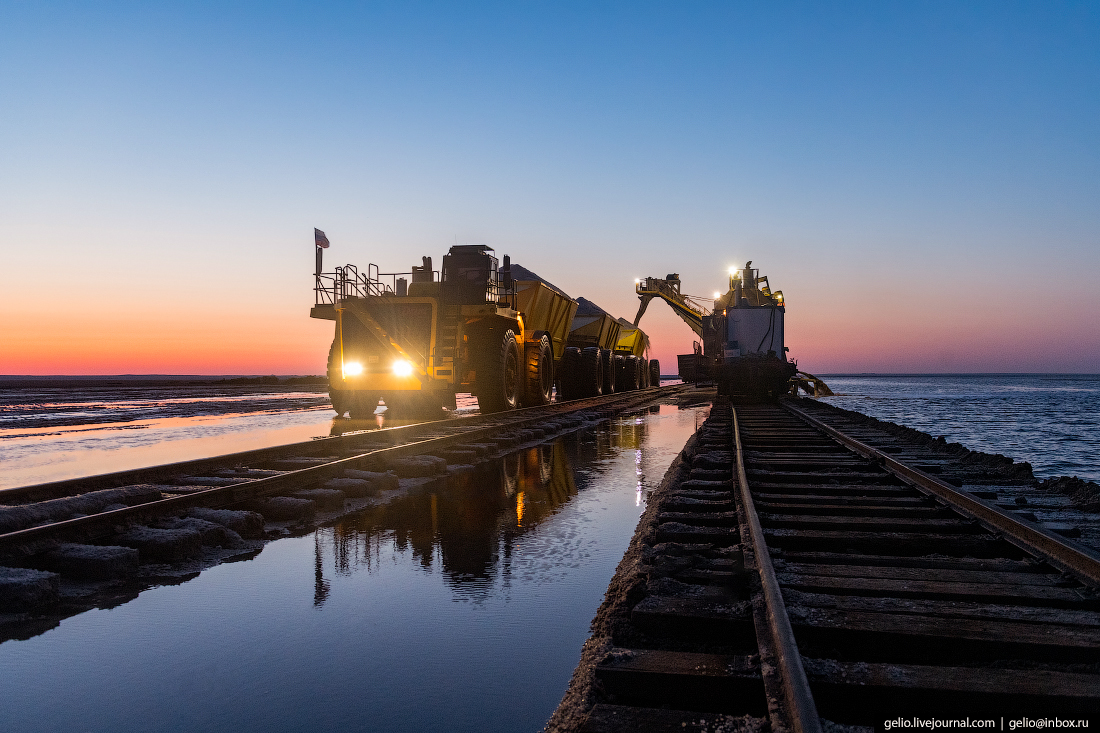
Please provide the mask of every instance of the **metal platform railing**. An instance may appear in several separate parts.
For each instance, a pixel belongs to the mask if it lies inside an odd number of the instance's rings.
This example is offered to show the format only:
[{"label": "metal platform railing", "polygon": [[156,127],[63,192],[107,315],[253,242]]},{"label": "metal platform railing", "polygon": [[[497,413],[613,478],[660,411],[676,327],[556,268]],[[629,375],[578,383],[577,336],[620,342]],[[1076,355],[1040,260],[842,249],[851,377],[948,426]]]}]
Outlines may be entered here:
[{"label": "metal platform railing", "polygon": [[[380,272],[378,266],[372,263],[368,265],[366,273],[361,273],[355,265],[348,264],[342,267],[336,267],[334,272],[315,274],[315,305],[328,304],[334,305],[339,301],[354,297],[365,297],[397,294],[397,278],[411,279],[412,272],[386,273]],[[439,281],[439,271],[433,271],[433,281]]]},{"label": "metal platform railing", "polygon": [[[370,263],[365,274],[360,272],[356,266],[350,264],[340,267],[336,267],[334,272],[315,274],[315,305],[335,305],[344,299],[398,294],[398,278],[405,278],[408,283],[412,278],[412,272],[381,273],[377,265]],[[490,280],[484,283],[484,302],[516,308],[516,293],[514,281]],[[440,271],[432,271],[432,282],[440,282]]]}]

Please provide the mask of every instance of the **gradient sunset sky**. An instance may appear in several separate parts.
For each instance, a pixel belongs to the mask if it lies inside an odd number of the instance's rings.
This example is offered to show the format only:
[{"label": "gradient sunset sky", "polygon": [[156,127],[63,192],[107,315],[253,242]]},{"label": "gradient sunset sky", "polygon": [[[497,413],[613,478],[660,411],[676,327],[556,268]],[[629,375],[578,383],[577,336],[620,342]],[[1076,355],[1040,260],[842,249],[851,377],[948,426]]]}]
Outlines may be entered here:
[{"label": "gradient sunset sky", "polygon": [[[727,269],[751,259],[787,297],[787,344],[802,368],[812,372],[1100,372],[1100,4],[1047,2],[653,3],[64,3],[7,1],[0,11],[0,374],[322,374],[333,324],[311,319],[314,226],[329,234],[327,264],[376,262],[384,271],[407,271],[424,254],[439,259],[453,243],[485,243],[563,288],[631,320],[637,308],[633,278],[680,272],[685,292],[708,296],[725,287]],[[668,373],[695,335],[660,302],[642,320]]]}]

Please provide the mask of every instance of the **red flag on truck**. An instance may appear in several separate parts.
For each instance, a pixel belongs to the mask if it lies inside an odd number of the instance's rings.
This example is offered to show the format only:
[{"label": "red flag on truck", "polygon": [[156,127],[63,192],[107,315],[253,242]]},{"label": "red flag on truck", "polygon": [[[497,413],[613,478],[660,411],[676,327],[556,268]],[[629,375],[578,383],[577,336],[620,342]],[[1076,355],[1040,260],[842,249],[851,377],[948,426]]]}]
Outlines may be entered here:
[{"label": "red flag on truck", "polygon": [[317,247],[322,248],[329,248],[330,244],[328,239],[324,232],[320,230],[315,228],[315,242]]}]

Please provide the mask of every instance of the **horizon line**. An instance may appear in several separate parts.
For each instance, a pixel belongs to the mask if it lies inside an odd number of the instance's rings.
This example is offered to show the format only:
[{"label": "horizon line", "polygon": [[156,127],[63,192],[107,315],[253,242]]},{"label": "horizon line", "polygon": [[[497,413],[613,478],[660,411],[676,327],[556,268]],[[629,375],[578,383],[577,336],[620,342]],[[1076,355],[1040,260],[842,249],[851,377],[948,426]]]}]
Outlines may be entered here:
[{"label": "horizon line", "polygon": [[[114,374],[0,374],[0,380],[13,379],[110,378],[230,378],[253,377],[277,377],[281,378],[302,377],[320,377],[326,374],[270,373],[126,373]],[[1091,376],[1100,377],[1100,373],[1094,372],[818,372],[817,376],[842,377],[883,376]],[[680,376],[669,374],[662,374],[662,376]]]}]

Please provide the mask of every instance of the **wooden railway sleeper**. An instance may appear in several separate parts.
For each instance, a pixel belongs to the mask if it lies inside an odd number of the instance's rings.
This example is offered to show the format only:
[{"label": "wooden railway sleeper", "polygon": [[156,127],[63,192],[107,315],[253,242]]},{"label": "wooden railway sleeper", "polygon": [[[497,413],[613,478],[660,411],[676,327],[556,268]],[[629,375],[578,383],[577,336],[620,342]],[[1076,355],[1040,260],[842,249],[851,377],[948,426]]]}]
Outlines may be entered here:
[{"label": "wooden railway sleeper", "polygon": [[732,410],[732,434],[736,477],[741,505],[746,552],[751,548],[753,563],[758,573],[761,592],[757,597],[765,606],[756,613],[758,619],[757,634],[761,647],[761,658],[769,657],[775,660],[775,675],[764,674],[765,688],[778,686],[778,690],[769,690],[769,698],[779,697],[783,707],[770,707],[772,731],[792,730],[796,733],[821,733],[821,723],[779,586],[760,520],[756,512],[746,473],[737,412]]},{"label": "wooden railway sleeper", "polygon": [[789,403],[782,406],[789,412],[829,435],[863,456],[881,458],[884,468],[899,479],[923,493],[944,500],[956,510],[977,522],[992,533],[1000,533],[1006,541],[1026,552],[1043,557],[1061,570],[1072,574],[1086,586],[1100,586],[1100,553],[1039,526],[1030,525],[986,499],[959,491],[958,487],[902,463],[873,447],[850,437]]},{"label": "wooden railway sleeper", "polygon": [[[838,574],[831,590],[814,588],[812,565],[805,567],[801,590],[784,584],[784,594],[796,598],[798,618],[794,628],[799,640],[808,644],[806,666],[810,681],[824,696],[823,716],[861,707],[865,725],[889,707],[883,700],[940,705],[939,710],[962,710],[975,704],[975,696],[1002,705],[1064,705],[1066,710],[1095,709],[1100,691],[1100,677],[1089,671],[1052,667],[1049,672],[1023,672],[1027,665],[1094,660],[1100,647],[1092,585],[1057,561],[996,527],[992,528],[1010,541],[990,540],[1022,549],[1020,570],[1029,566],[1039,574],[1026,580],[1037,590],[1014,592],[1012,585],[984,584],[992,600],[1004,593],[1003,606],[939,599],[914,591],[893,594],[892,601],[904,614],[894,617],[893,636],[883,634],[889,616],[882,613],[880,593],[904,587],[882,573],[882,581],[859,581],[860,572]],[[908,488],[932,499],[931,505],[946,506],[973,527],[976,518],[939,492],[924,490],[912,476],[886,459],[882,464]],[[949,620],[954,609],[962,610],[965,605],[970,613],[1009,614],[1003,619],[963,623]],[[1045,616],[1057,614],[1084,614],[1092,618],[1082,627],[1062,627],[1046,622]],[[892,645],[908,647],[917,660],[922,652],[946,663],[932,666],[902,659]],[[919,557],[882,558],[881,565],[935,566]],[[859,563],[868,550],[848,549],[836,556],[835,563]],[[860,627],[855,625],[859,612],[828,610],[840,603],[866,605]],[[969,560],[970,564],[1004,566],[1010,554],[990,554],[991,560]],[[822,542],[844,543],[844,532],[818,532]],[[800,555],[812,563],[812,552],[795,552],[772,545],[778,556]],[[966,665],[984,658],[980,676],[968,671]],[[1033,614],[1022,626],[1011,619],[1023,615],[1030,604]],[[785,487],[775,484],[773,500],[782,501]],[[965,568],[966,547],[958,548],[965,554],[952,563]],[[1012,655],[1018,655],[1025,667],[1014,669]],[[896,554],[888,543],[882,543],[883,555]],[[844,575],[857,576],[849,591]],[[938,641],[924,634],[935,630],[942,635]],[[989,523],[977,520],[991,539]],[[955,658],[964,666],[952,668],[948,660]],[[948,614],[936,627],[936,613]],[[936,572],[926,572],[925,577],[934,580]],[[868,655],[860,662],[860,646]],[[782,531],[796,537],[798,529]],[[844,662],[844,654],[856,655]],[[928,549],[936,554],[935,542]],[[1007,654],[1008,663],[998,662]],[[1037,687],[1031,680],[1043,680]]]}]

